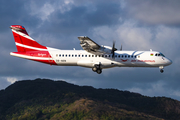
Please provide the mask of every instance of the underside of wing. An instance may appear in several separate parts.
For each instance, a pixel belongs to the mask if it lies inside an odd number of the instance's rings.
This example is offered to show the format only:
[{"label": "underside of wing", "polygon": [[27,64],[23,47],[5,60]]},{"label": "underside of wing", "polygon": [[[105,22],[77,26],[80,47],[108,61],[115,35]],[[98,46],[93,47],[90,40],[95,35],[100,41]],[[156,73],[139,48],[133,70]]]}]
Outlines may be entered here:
[{"label": "underside of wing", "polygon": [[88,37],[86,36],[81,36],[77,38],[80,40],[80,44],[82,48],[88,52],[95,54],[111,54],[112,52],[112,48],[107,46],[101,46],[96,43]]},{"label": "underside of wing", "polygon": [[88,37],[84,36],[81,36],[77,38],[80,40],[80,44],[83,49],[91,53],[100,54],[102,54],[102,50],[101,52],[102,47],[96,43]]}]

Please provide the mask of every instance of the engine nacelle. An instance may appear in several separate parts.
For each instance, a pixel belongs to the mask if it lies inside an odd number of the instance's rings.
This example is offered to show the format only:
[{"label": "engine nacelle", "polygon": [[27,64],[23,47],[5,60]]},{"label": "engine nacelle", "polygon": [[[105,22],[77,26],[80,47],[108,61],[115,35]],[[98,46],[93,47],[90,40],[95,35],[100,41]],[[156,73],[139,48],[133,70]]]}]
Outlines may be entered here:
[{"label": "engine nacelle", "polygon": [[102,45],[100,50],[104,52],[104,53],[111,54],[112,50],[112,47],[106,46],[104,46]]}]

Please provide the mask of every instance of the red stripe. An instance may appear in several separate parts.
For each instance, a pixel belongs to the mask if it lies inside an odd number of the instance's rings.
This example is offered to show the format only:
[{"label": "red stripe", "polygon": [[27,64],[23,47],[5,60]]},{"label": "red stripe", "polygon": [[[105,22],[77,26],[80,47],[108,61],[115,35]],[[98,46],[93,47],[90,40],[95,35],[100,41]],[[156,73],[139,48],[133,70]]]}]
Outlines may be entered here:
[{"label": "red stripe", "polygon": [[57,65],[55,61],[53,60],[40,60],[34,59],[36,60],[31,59],[31,60],[39,62],[48,64],[53,65]]},{"label": "red stripe", "polygon": [[42,57],[48,58],[46,57],[52,58],[48,51],[33,51],[35,52],[31,51],[30,52],[26,52],[26,56],[27,55],[35,57],[41,57],[44,58]]},{"label": "red stripe", "polygon": [[48,51],[30,51],[26,52],[12,52],[16,54],[23,55],[33,57],[37,57],[48,58],[52,58]]},{"label": "red stripe", "polygon": [[[13,52],[13,53],[21,55],[25,55],[26,56],[32,57],[32,59],[29,60],[31,60],[44,63],[52,65],[57,65],[55,61],[50,59],[52,59],[52,58],[48,51],[31,51],[27,52]],[[43,60],[40,58],[49,58],[49,60]],[[33,59],[33,56],[34,57],[39,57],[39,59]]]}]

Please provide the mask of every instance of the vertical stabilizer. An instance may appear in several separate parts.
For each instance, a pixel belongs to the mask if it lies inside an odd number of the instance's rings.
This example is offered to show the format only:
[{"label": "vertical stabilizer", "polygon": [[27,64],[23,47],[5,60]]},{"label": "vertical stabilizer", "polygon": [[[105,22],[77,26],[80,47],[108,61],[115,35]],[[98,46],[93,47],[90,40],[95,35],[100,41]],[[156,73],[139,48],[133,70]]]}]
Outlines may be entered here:
[{"label": "vertical stabilizer", "polygon": [[9,27],[12,29],[12,30],[15,42],[17,49],[18,52],[22,52],[33,51],[45,50],[46,52],[47,48],[46,47],[41,45],[31,38],[28,34],[26,30],[23,26],[17,25],[13,25]]}]

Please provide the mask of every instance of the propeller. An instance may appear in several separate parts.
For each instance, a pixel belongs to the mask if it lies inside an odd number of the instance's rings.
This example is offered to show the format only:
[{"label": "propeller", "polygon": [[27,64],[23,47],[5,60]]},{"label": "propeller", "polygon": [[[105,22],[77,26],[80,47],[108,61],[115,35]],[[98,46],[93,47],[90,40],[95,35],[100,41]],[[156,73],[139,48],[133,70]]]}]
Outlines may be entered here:
[{"label": "propeller", "polygon": [[122,43],[121,46],[120,51],[122,51]]},{"label": "propeller", "polygon": [[114,58],[114,54],[115,56],[114,51],[118,50],[115,48],[115,41],[113,41],[113,46],[111,52],[112,54],[112,58]]}]

